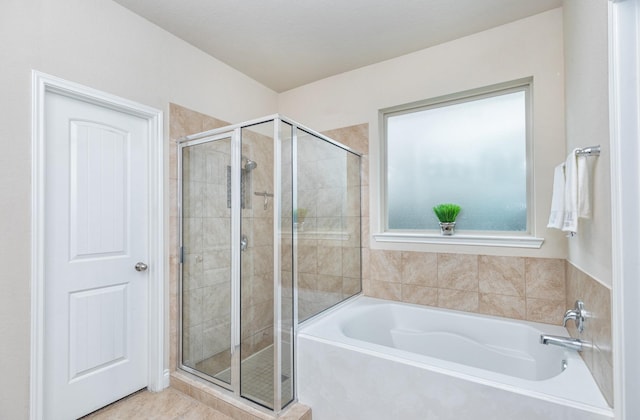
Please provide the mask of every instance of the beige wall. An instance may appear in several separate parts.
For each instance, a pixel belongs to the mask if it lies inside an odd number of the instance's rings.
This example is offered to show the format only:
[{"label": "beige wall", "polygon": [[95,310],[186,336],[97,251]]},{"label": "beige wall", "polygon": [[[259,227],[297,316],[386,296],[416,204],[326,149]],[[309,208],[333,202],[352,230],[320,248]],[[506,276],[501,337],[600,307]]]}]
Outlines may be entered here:
[{"label": "beige wall", "polygon": [[279,98],[279,112],[318,130],[324,130],[364,123],[369,123],[370,159],[371,234],[378,232],[379,178],[378,162],[379,156],[378,109],[526,77],[533,76],[534,118],[533,124],[534,152],[535,235],[546,239],[540,250],[509,248],[376,243],[372,238],[371,247],[402,250],[560,258],[566,258],[566,240],[560,232],[547,230],[546,226],[549,214],[553,168],[560,161],[564,160],[565,149],[564,130],[562,14],[561,8],[421,51],[325,79],[281,94]]},{"label": "beige wall", "polygon": [[[0,13],[0,82],[2,122],[0,126],[0,190],[2,201],[0,213],[0,265],[4,268],[0,277],[3,291],[0,295],[0,334],[2,341],[0,360],[0,419],[27,419],[29,409],[30,307],[30,181],[31,68],[165,110],[165,128],[168,124],[169,102],[175,102],[234,122],[272,113],[276,107],[276,94],[272,91],[160,29],[109,0],[3,0]],[[165,138],[168,145],[169,135],[166,127]]]},{"label": "beige wall", "polygon": [[603,154],[598,158],[590,159],[592,166],[592,193],[593,215],[590,220],[580,219],[579,235],[569,240],[568,259],[572,264],[607,286],[611,287],[611,241],[610,180],[608,70],[608,0],[583,1],[579,0],[564,0],[564,31],[566,80],[565,85],[566,109],[566,128],[567,150],[593,145],[601,145]]}]

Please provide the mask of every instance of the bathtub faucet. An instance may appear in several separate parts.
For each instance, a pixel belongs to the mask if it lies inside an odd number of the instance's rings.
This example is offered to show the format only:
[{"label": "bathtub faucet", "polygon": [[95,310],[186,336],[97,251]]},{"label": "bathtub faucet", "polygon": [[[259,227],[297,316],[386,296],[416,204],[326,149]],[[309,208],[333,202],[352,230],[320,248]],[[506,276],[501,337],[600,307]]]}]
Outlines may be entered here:
[{"label": "bathtub faucet", "polygon": [[587,312],[584,308],[584,303],[580,300],[575,301],[575,308],[567,310],[563,318],[563,325],[565,328],[568,320],[573,319],[575,323],[577,329],[579,333],[583,333],[584,329],[585,318],[587,317]]},{"label": "bathtub faucet", "polygon": [[556,336],[552,335],[540,334],[540,343],[546,345],[554,345],[567,348],[573,350],[580,352],[586,347],[587,347],[587,343],[581,340],[568,337]]}]

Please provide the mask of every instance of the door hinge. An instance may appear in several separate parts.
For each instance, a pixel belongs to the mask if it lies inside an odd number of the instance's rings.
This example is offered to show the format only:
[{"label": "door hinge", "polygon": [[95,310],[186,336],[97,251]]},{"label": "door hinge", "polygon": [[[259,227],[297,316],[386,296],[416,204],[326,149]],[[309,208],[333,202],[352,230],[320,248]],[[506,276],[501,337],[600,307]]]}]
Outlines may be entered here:
[{"label": "door hinge", "polygon": [[181,246],[179,249],[179,264],[183,264],[184,262],[184,247]]}]

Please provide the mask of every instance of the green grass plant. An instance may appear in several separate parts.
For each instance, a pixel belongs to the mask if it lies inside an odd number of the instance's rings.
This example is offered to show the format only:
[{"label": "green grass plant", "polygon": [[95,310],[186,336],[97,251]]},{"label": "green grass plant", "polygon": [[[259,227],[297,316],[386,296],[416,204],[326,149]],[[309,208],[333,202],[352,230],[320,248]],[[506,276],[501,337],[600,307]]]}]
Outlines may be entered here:
[{"label": "green grass plant", "polygon": [[439,204],[434,207],[433,206],[433,210],[436,215],[438,219],[441,223],[451,223],[455,221],[461,209],[460,205],[448,203],[442,203],[444,204]]}]

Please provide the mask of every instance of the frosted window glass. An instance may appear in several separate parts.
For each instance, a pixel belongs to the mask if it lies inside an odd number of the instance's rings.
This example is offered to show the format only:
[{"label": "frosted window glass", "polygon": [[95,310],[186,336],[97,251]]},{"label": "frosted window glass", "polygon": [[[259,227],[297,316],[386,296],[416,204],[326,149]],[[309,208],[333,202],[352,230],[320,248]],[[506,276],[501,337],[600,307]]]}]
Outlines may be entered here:
[{"label": "frosted window glass", "polygon": [[525,90],[520,90],[460,102],[439,104],[426,109],[387,116],[387,206],[388,228],[406,230],[438,229],[438,221],[431,208],[438,203],[455,203],[463,207],[456,224],[456,230],[495,231],[527,231],[527,171],[526,167],[527,111]]}]

